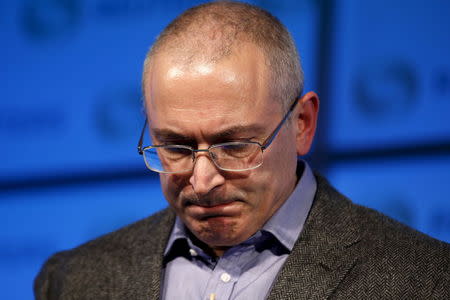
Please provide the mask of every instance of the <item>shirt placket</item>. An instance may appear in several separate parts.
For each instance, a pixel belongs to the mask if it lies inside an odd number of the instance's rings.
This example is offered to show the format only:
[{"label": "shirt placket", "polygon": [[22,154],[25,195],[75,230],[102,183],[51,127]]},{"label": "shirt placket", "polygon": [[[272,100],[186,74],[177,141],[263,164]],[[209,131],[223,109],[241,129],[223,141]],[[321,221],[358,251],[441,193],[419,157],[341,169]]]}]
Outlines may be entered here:
[{"label": "shirt placket", "polygon": [[210,300],[226,300],[231,299],[231,296],[236,283],[239,279],[242,272],[242,268],[237,263],[239,260],[239,258],[242,254],[242,249],[233,250],[235,250],[230,253],[225,253],[225,255],[221,257],[212,271],[212,273],[207,285],[203,299]]}]

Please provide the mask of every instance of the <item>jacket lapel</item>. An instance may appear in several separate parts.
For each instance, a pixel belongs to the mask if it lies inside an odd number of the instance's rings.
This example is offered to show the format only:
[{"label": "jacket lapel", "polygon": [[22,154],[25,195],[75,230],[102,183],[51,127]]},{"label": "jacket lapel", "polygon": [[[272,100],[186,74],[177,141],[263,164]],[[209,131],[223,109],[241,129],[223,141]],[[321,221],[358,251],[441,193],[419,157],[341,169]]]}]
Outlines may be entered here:
[{"label": "jacket lapel", "polygon": [[352,221],[352,214],[350,210],[351,203],[336,191],[321,176],[316,176],[318,187],[314,202],[302,233],[281,271],[278,275],[268,299],[272,300],[279,299],[325,299],[330,297],[337,288],[339,284],[358,262],[360,234]]},{"label": "jacket lapel", "polygon": [[145,229],[138,233],[143,237],[131,248],[126,261],[127,265],[121,271],[121,277],[123,280],[121,286],[118,291],[127,291],[116,299],[130,299],[131,294],[133,299],[159,299],[160,295],[160,290],[162,279],[162,269],[163,255],[175,218],[174,214],[171,210],[166,209],[153,218],[149,218],[150,222],[145,225]]}]

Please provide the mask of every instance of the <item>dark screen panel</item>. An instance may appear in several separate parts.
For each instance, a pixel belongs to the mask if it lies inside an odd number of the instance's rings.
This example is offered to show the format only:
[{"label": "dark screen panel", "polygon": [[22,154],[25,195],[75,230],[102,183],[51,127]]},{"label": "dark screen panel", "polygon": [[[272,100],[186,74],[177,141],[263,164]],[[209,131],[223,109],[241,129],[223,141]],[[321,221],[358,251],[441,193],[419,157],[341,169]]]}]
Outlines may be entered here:
[{"label": "dark screen panel", "polygon": [[38,177],[44,174],[59,174],[95,170],[109,170],[117,168],[142,166],[142,162],[136,151],[136,145],[144,119],[141,109],[140,79],[142,63],[149,46],[170,18],[196,2],[178,1],[171,3],[164,1],[51,1],[10,1],[2,4],[4,18],[1,37],[8,42],[8,47],[2,47],[0,59],[2,77],[0,111],[0,140],[5,141],[0,150],[3,162],[0,168],[0,180],[14,180],[18,178]]},{"label": "dark screen panel", "polygon": [[430,1],[420,0],[383,1],[375,0],[366,1],[350,0],[337,1],[335,16],[333,59],[336,63],[332,66],[331,95],[328,103],[330,123],[329,132],[330,139],[329,143],[333,149],[342,150],[365,148],[391,147],[444,142],[450,142],[450,123],[448,117],[450,110],[450,42],[447,29],[450,28],[450,2],[443,0]]}]

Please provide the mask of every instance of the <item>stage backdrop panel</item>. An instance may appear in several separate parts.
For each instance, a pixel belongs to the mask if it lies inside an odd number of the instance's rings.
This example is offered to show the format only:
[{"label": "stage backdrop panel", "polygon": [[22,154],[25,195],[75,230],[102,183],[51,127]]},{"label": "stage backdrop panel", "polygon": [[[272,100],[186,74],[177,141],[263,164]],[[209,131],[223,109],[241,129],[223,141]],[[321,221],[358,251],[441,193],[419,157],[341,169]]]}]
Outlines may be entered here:
[{"label": "stage backdrop panel", "polygon": [[382,0],[341,0],[336,2],[336,10],[334,14],[336,23],[333,27],[333,62],[330,79],[331,91],[329,101],[326,105],[327,115],[322,117],[330,118],[328,133],[330,146],[335,150],[351,150],[431,144],[436,145],[450,142],[450,123],[448,119],[450,108],[450,42],[448,30],[450,26],[450,1],[442,0],[429,1],[423,0],[400,0],[396,1]]}]

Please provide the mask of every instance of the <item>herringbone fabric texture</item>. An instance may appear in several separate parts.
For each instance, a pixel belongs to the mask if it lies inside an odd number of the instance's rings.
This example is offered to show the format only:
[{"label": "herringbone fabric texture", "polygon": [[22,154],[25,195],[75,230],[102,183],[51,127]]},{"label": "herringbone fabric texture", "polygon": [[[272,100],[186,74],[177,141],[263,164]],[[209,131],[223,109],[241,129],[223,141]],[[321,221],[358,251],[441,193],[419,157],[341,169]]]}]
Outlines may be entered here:
[{"label": "herringbone fabric texture", "polygon": [[[272,288],[268,300],[303,299],[450,299],[450,245],[433,239],[372,210],[354,204],[336,191],[321,177],[317,175],[318,189],[311,211],[301,235]],[[87,243],[75,249],[58,253],[48,260],[35,280],[35,294],[37,300],[75,299],[159,299],[163,253],[174,221],[174,214],[169,210],[164,210],[148,218]]]}]

